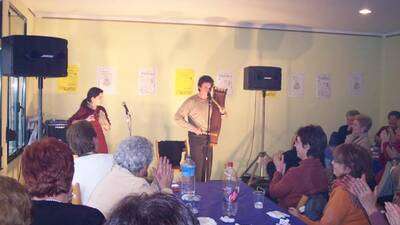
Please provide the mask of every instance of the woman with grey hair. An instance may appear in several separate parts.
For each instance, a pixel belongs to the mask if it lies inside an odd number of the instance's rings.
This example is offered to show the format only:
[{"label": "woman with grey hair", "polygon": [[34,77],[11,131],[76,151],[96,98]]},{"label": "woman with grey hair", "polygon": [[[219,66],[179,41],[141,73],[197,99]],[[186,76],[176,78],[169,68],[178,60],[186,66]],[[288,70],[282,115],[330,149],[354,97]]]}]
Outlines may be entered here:
[{"label": "woman with grey hair", "polygon": [[114,165],[111,170],[96,187],[89,199],[88,205],[98,209],[107,217],[108,217],[112,209],[120,200],[129,195],[135,194],[163,192],[172,193],[170,188],[173,176],[172,167],[167,159],[163,157],[159,160],[157,167],[154,172],[154,181],[150,184],[146,181],[148,167],[153,159],[153,146],[150,141],[143,137],[137,136],[133,136],[122,141],[117,147],[117,151],[114,155]]},{"label": "woman with grey hair", "polygon": [[372,154],[370,151],[371,145],[370,140],[369,142],[368,132],[372,126],[372,121],[370,117],[366,115],[360,114],[355,117],[355,119],[352,124],[352,133],[346,137],[345,143],[348,144],[356,144],[360,146],[361,146],[367,150]]},{"label": "woman with grey hair", "polygon": [[346,114],[346,125],[341,126],[338,130],[337,135],[337,139],[335,145],[336,146],[341,144],[345,142],[346,136],[351,134],[352,132],[352,125],[357,115],[358,115],[361,113],[357,110],[349,110]]}]

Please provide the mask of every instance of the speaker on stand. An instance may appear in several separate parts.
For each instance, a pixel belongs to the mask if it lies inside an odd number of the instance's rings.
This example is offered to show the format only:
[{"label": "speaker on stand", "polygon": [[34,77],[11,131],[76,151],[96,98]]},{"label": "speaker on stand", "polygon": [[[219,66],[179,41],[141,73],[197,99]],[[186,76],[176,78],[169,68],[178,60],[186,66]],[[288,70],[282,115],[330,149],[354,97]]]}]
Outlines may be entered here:
[{"label": "speaker on stand", "polygon": [[[263,175],[265,173],[260,166],[260,177],[256,178],[256,180],[254,183],[255,175],[256,171],[257,171],[260,158],[266,156],[267,154],[264,147],[265,140],[265,136],[266,100],[266,91],[280,91],[281,89],[282,72],[281,68],[277,67],[263,66],[251,66],[244,68],[244,90],[254,90],[262,92],[262,121],[261,144],[261,149],[254,160],[253,160],[242,174],[240,178],[250,186],[257,187],[260,183],[264,183],[267,181]],[[254,166],[251,175],[247,172]]]},{"label": "speaker on stand", "polygon": [[2,76],[27,77],[38,77],[38,139],[42,138],[43,122],[42,110],[43,84],[43,78],[62,77],[67,76],[68,55],[67,40],[60,38],[43,36],[23,35],[14,35],[1,38],[2,44],[1,54],[2,60]]}]

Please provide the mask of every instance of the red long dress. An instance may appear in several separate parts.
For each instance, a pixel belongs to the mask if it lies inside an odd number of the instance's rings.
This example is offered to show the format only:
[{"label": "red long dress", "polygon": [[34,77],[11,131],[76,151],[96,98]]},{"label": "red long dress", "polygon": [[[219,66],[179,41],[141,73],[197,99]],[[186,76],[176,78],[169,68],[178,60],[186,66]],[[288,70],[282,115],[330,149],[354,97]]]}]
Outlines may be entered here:
[{"label": "red long dress", "polygon": [[77,112],[70,118],[68,120],[68,125],[70,125],[75,121],[79,120],[83,120],[90,116],[90,115],[94,115],[95,120],[91,122],[92,125],[96,133],[98,142],[97,145],[97,153],[108,153],[108,149],[104,134],[103,129],[100,123],[99,118],[100,113],[103,112],[105,115],[106,119],[110,125],[110,119],[109,121],[108,115],[104,107],[100,106],[97,106],[96,110],[93,109],[87,106],[81,106]]}]

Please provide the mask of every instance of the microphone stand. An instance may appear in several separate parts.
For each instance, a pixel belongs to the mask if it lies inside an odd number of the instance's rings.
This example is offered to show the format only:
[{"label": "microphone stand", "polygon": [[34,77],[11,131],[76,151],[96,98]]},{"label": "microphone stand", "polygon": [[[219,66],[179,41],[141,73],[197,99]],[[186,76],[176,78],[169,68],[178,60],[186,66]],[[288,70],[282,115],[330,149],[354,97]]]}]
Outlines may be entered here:
[{"label": "microphone stand", "polygon": [[205,154],[206,152],[205,165],[205,181],[206,183],[209,179],[208,175],[209,171],[209,161],[208,154],[210,150],[210,139],[211,135],[210,130],[211,124],[210,126],[211,120],[211,110],[212,98],[210,92],[207,97],[208,101],[208,110],[207,127],[207,134],[206,149]]},{"label": "microphone stand", "polygon": [[125,114],[127,126],[128,128],[129,136],[132,136],[133,135],[132,122],[132,115],[130,111],[128,109],[125,103],[123,103],[123,106],[125,110]]},{"label": "microphone stand", "polygon": [[132,118],[131,113],[127,113],[129,114],[126,114],[126,118],[129,134],[129,136],[132,136],[133,131],[132,130]]}]

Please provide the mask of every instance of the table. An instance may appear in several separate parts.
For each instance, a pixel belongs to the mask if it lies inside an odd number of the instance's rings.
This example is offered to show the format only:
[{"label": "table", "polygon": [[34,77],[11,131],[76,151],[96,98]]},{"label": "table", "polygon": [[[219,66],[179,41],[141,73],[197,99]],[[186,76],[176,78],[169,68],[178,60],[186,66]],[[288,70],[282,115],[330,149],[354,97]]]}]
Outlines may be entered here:
[{"label": "table", "polygon": [[[263,209],[254,209],[253,189],[241,181],[239,185],[238,210],[235,220],[235,223],[239,223],[241,225],[258,225],[271,224],[275,225],[279,221],[268,216],[265,212],[276,210],[282,211],[288,214],[287,211],[282,209],[269,199],[265,198]],[[219,219],[222,215],[222,211],[223,195],[222,191],[223,185],[223,181],[209,181],[205,183],[196,183],[196,193],[201,196],[201,200],[199,204],[199,212],[198,217],[211,217],[220,225],[228,225]],[[290,224],[295,225],[305,225],[302,221],[291,215],[290,220]]]}]

